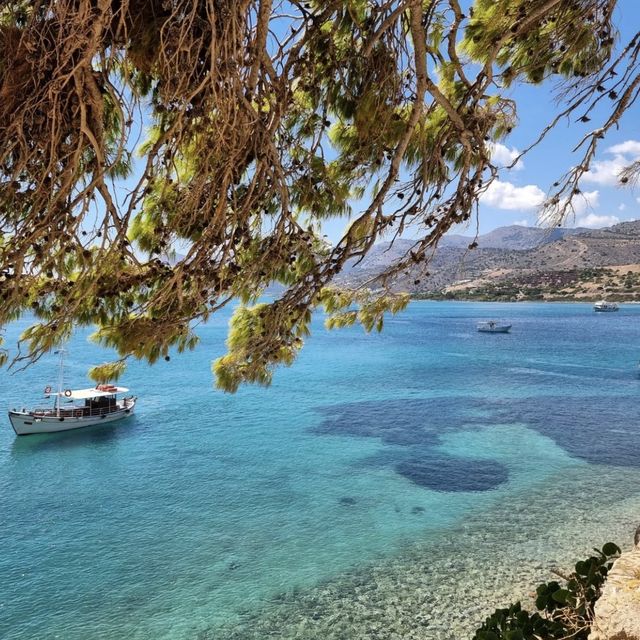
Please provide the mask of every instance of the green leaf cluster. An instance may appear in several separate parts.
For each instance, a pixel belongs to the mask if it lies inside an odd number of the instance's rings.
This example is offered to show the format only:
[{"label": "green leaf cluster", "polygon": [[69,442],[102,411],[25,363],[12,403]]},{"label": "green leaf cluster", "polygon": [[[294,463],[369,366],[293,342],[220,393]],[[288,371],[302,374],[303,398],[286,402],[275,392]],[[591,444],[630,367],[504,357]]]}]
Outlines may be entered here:
[{"label": "green leaf cluster", "polygon": [[351,326],[357,322],[368,332],[374,329],[378,331],[383,330],[385,313],[395,314],[405,309],[410,300],[409,294],[397,294],[385,292],[373,291],[366,289],[354,291],[328,287],[321,291],[318,302],[324,309],[327,315],[325,326],[329,329],[341,328]]},{"label": "green leaf cluster", "polygon": [[619,547],[611,542],[607,542],[601,550],[595,549],[596,554],[576,563],[574,571],[565,580],[563,585],[557,581],[553,581],[539,585],[536,590],[536,612],[531,613],[523,609],[520,602],[515,603],[506,608],[497,609],[475,633],[473,640],[566,640],[570,638],[578,640],[587,640],[593,618],[594,607],[611,566],[621,552]]},{"label": "green leaf cluster", "polygon": [[246,382],[267,386],[271,384],[274,366],[292,364],[304,342],[304,338],[309,335],[311,316],[309,309],[302,305],[292,310],[287,310],[278,302],[269,304],[262,303],[249,307],[241,305],[235,311],[230,321],[229,337],[227,341],[228,353],[214,361],[212,369],[216,377],[216,385],[224,391],[235,392],[241,383]]},{"label": "green leaf cluster", "polygon": [[95,366],[90,369],[88,374],[90,379],[99,384],[103,384],[116,381],[123,375],[126,370],[126,363],[123,359],[118,361],[110,362]]},{"label": "green leaf cluster", "polygon": [[539,83],[550,75],[557,74],[567,77],[585,77],[599,71],[610,54],[614,39],[611,29],[598,23],[607,9],[594,3],[572,2],[560,2],[540,20],[534,19],[540,3],[508,0],[477,0],[473,6],[473,16],[466,29],[462,47],[475,60],[487,63],[494,58],[502,68],[502,81],[507,87],[521,76],[530,82]]}]

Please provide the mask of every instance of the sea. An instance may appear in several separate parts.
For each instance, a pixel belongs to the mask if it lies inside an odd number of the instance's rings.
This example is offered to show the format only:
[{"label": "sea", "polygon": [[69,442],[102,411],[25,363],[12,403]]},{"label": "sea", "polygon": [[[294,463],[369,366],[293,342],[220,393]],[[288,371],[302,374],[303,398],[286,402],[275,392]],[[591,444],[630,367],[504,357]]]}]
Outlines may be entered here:
[{"label": "sea", "polygon": [[[368,334],[358,327],[327,332],[320,312],[314,317],[312,334],[294,365],[277,370],[270,388],[245,386],[232,396],[215,389],[210,362],[224,353],[230,309],[196,329],[202,340],[197,349],[151,366],[133,361],[121,383],[139,397],[135,415],[120,422],[58,434],[16,437],[5,414],[0,423],[0,638],[7,640],[263,640],[269,638],[311,640],[469,640],[490,611],[519,599],[528,607],[536,584],[570,571],[574,563],[611,540],[628,549],[640,519],[640,306],[623,305],[618,313],[596,314],[590,304],[415,302],[404,313],[387,318],[383,332]],[[56,384],[57,356],[47,355],[25,370],[0,371],[0,406],[4,409],[40,404],[44,386]],[[79,329],[67,346],[65,387],[88,387],[87,367],[113,358],[113,354],[91,342],[89,329]],[[478,333],[476,323],[492,319],[512,323],[510,334]],[[30,318],[6,326],[4,338],[12,350]]]}]

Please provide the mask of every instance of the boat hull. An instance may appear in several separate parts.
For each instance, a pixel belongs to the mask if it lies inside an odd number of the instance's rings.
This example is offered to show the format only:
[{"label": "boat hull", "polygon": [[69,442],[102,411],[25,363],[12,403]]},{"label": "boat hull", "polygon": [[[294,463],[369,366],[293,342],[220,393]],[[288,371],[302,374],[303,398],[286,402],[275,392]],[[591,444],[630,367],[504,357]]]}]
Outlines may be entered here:
[{"label": "boat hull", "polygon": [[478,332],[491,333],[509,333],[511,328],[511,324],[507,326],[493,327],[494,328],[486,327],[478,327]]},{"label": "boat hull", "polygon": [[600,308],[594,307],[595,312],[604,313],[608,313],[620,311],[618,307],[614,308]]},{"label": "boat hull", "polygon": [[116,421],[131,416],[134,410],[135,402],[130,405],[111,412],[93,416],[69,416],[61,417],[44,415],[37,415],[24,411],[9,411],[9,419],[16,434],[20,436],[37,434],[52,433],[77,429]]}]

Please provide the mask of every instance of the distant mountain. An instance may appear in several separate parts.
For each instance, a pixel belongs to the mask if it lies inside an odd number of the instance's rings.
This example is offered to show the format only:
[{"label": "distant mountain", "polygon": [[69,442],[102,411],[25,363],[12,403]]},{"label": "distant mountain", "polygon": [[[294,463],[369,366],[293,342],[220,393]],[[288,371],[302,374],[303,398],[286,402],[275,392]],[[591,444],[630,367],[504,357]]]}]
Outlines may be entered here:
[{"label": "distant mountain", "polygon": [[[536,274],[566,272],[578,273],[587,269],[626,265],[640,265],[640,221],[621,223],[609,228],[595,230],[585,229],[542,229],[517,226],[504,227],[477,237],[477,248],[468,248],[474,239],[466,236],[446,236],[427,265],[416,265],[400,276],[395,285],[396,289],[420,294],[443,291],[452,286],[461,287],[515,280],[536,281]],[[375,246],[367,257],[359,263],[351,263],[348,269],[339,276],[338,281],[355,284],[371,280],[413,247],[415,240],[400,239],[391,245],[387,242]]]},{"label": "distant mountain", "polygon": [[590,230],[578,236],[566,237],[555,242],[543,245],[534,250],[517,265],[521,268],[533,268],[556,269],[600,267],[617,265],[640,264],[640,221],[632,221],[618,224],[608,228]]},{"label": "distant mountain", "polygon": [[[573,229],[561,228],[547,229],[512,225],[496,229],[486,234],[477,236],[449,235],[442,238],[431,266],[436,270],[438,265],[445,267],[452,261],[470,260],[476,262],[469,250],[470,245],[474,242],[478,245],[473,254],[482,256],[481,263],[488,257],[503,255],[490,250],[513,251],[524,251],[558,241],[566,237],[589,233],[590,230],[581,228]],[[374,246],[366,257],[360,261],[353,260],[348,263],[342,273],[368,277],[382,271],[405,255],[416,244],[415,240],[399,238],[392,243],[385,241]]]},{"label": "distant mountain", "polygon": [[[589,229],[581,228],[549,228],[549,229],[516,225],[511,225],[498,228],[486,234],[480,235],[475,239],[479,247],[484,248],[519,250],[529,249],[561,239],[567,236],[578,235],[589,231]],[[474,238],[469,236],[455,235],[443,237],[441,246],[460,248],[467,248]]]},{"label": "distant mountain", "polygon": [[[479,249],[525,250],[534,248],[545,244],[554,242],[567,236],[579,235],[591,230],[582,228],[560,228],[546,229],[512,225],[498,228],[488,233],[476,237],[452,234],[444,236],[440,242],[438,250],[442,253],[449,249],[468,251],[469,246],[475,241]],[[363,261],[349,261],[342,273],[346,274],[356,270],[368,273],[382,270],[402,257],[415,245],[415,240],[399,238],[393,242],[382,242],[374,246]]]},{"label": "distant mountain", "polygon": [[361,260],[357,259],[352,259],[347,262],[343,268],[341,274],[346,274],[353,271],[372,272],[380,272],[389,265],[395,262],[404,256],[415,245],[416,241],[407,239],[399,238],[392,243],[388,242],[382,242],[373,246],[365,258]]}]

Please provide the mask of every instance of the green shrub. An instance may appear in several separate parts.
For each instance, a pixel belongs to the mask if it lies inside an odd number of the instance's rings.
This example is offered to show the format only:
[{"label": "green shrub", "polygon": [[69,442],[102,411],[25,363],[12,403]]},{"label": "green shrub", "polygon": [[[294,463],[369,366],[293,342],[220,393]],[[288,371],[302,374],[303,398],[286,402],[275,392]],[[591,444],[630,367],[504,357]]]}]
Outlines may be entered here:
[{"label": "green shrub", "polygon": [[475,633],[473,640],[559,640],[564,639],[587,640],[593,618],[594,607],[611,566],[620,553],[619,547],[610,541],[600,550],[595,549],[597,554],[577,563],[574,572],[567,577],[561,576],[565,585],[555,581],[539,585],[536,591],[536,612],[532,613],[522,609],[520,602],[513,603],[510,607],[496,610]]}]

